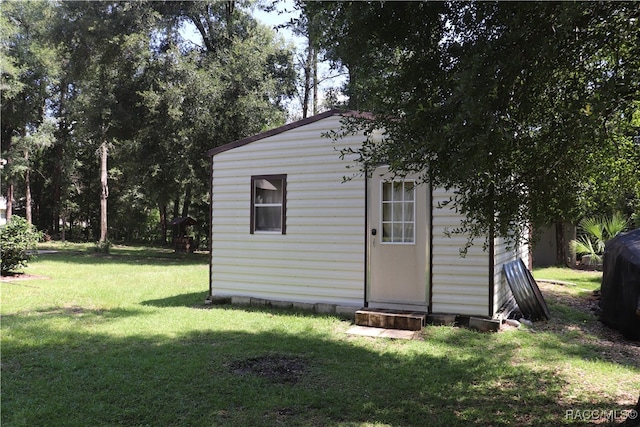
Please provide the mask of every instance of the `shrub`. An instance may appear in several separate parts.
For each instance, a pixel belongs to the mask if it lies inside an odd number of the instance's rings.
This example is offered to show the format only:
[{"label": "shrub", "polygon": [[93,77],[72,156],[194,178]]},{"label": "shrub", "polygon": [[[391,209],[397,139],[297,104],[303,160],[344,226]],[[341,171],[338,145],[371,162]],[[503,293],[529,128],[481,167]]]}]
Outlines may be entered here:
[{"label": "shrub", "polygon": [[35,251],[37,243],[42,238],[42,233],[38,231],[22,217],[13,215],[11,221],[0,228],[0,236],[1,274],[6,275],[14,271],[19,268],[26,267],[28,262],[32,259],[32,251]]},{"label": "shrub", "polygon": [[96,242],[94,249],[94,251],[100,253],[109,254],[111,249],[112,244],[110,240],[106,239],[108,240],[100,241]]}]

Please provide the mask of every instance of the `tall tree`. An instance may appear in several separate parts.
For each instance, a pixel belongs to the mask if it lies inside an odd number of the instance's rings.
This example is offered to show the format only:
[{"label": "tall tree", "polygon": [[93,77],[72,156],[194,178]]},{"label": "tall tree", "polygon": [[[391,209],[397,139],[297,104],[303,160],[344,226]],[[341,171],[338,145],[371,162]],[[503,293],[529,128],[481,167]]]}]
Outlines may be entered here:
[{"label": "tall tree", "polygon": [[313,19],[313,15],[304,13],[305,3],[299,0],[295,2],[295,10],[299,11],[298,17],[285,24],[283,27],[291,29],[293,33],[304,38],[306,42],[305,50],[297,54],[297,67],[301,70],[302,76],[297,88],[298,95],[302,108],[302,118],[306,118],[309,113],[310,104],[313,116],[318,113],[318,47],[315,38],[316,33],[310,20]]},{"label": "tall tree", "polygon": [[[621,170],[633,170],[638,148],[629,144],[629,138],[638,132],[629,122],[640,95],[640,25],[640,10],[634,3],[480,3],[384,3],[342,3],[312,6],[309,11],[323,18],[318,35],[329,55],[349,68],[351,107],[374,111],[376,119],[356,124],[360,127],[386,129],[382,142],[367,140],[359,154],[364,169],[384,161],[398,174],[417,172],[434,185],[455,189],[456,196],[450,201],[467,218],[459,227],[473,238],[494,234],[512,238],[512,230],[578,218],[584,211],[582,200],[594,189],[582,183],[596,183],[603,164],[613,167],[608,173],[620,176]],[[638,176],[626,173],[627,185],[634,186]]]},{"label": "tall tree", "polygon": [[[71,237],[106,240],[108,227],[116,238],[136,237],[143,228],[152,236],[148,222],[165,216],[173,203],[178,214],[196,214],[206,223],[208,162],[202,155],[211,147],[282,124],[286,117],[284,102],[293,92],[294,70],[291,50],[281,39],[250,16],[248,2],[73,2],[10,2],[1,2],[0,24],[2,53],[2,156],[11,162],[2,172],[3,191],[11,192],[8,180],[14,182],[18,209],[23,209],[23,201],[33,195],[33,221],[55,236],[71,226]],[[180,39],[180,33],[187,25],[203,38],[197,45]]]},{"label": "tall tree", "polygon": [[12,158],[14,153],[18,156],[12,161],[13,171],[18,173],[22,176],[24,181],[25,219],[29,225],[33,223],[33,213],[32,209],[33,205],[31,172],[34,170],[34,155],[39,156],[48,148],[53,144],[55,124],[51,119],[47,119],[35,129],[27,131],[26,134],[12,138],[11,149],[8,157]]},{"label": "tall tree", "polygon": [[[155,201],[159,209],[161,225],[165,225],[171,202],[174,207],[174,215],[189,216],[192,210],[206,213],[209,166],[202,154],[213,146],[244,137],[283,123],[285,118],[283,101],[292,94],[294,77],[291,51],[271,30],[258,24],[240,4],[234,7],[218,2],[171,2],[155,5],[165,18],[165,27],[159,32],[144,72],[144,89],[140,90],[144,112],[135,137],[128,146],[130,157],[138,160],[130,165],[136,175],[142,177],[142,191]],[[182,39],[178,30],[183,25],[192,25],[202,38],[202,44],[195,45]],[[167,229],[162,228],[162,237],[166,239]],[[201,223],[207,222],[203,215]]]},{"label": "tall tree", "polygon": [[274,27],[278,30],[285,28],[304,41],[304,45],[297,43],[298,51],[296,55],[296,67],[298,71],[298,78],[296,86],[297,97],[302,109],[302,119],[310,114],[315,115],[322,109],[341,108],[343,103],[339,100],[342,88],[336,86],[327,88],[328,83],[337,81],[336,79],[346,75],[343,65],[330,54],[326,52],[331,49],[332,43],[319,43],[318,38],[323,27],[323,17],[317,10],[329,10],[331,6],[318,4],[301,0],[294,0],[292,7],[290,2],[285,2],[284,9],[279,10],[278,6],[282,0],[274,0],[269,4],[264,5],[263,9],[268,12],[286,13],[293,14],[289,21]]},{"label": "tall tree", "polygon": [[49,126],[41,127],[45,120],[52,91],[58,75],[58,68],[55,60],[57,51],[50,41],[49,24],[55,11],[49,2],[3,2],[2,7],[2,22],[3,36],[2,43],[3,73],[2,132],[2,151],[8,162],[5,173],[7,201],[7,216],[9,220],[13,211],[14,187],[15,180],[20,179],[24,183],[25,215],[28,222],[32,220],[31,180],[32,160],[29,156],[49,143],[50,136],[44,135],[51,130]]},{"label": "tall tree", "polygon": [[151,26],[155,18],[145,3],[125,2],[66,2],[62,4],[65,21],[64,43],[71,55],[73,82],[73,115],[77,130],[85,139],[85,143],[95,147],[99,158],[100,204],[100,242],[107,240],[108,225],[107,220],[109,190],[108,177],[108,158],[110,149],[114,147],[114,142],[131,134],[138,103],[136,84],[140,63],[144,61],[151,35]]}]

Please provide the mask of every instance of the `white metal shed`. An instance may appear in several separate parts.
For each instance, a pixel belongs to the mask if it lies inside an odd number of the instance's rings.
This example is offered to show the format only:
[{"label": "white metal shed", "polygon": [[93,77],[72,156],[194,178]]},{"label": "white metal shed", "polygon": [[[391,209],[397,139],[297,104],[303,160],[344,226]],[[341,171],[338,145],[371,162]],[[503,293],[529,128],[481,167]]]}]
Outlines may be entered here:
[{"label": "white metal shed", "polygon": [[464,236],[447,237],[446,229],[458,227],[461,218],[453,209],[436,207],[450,196],[446,191],[416,182],[411,176],[394,180],[387,178],[385,167],[377,168],[370,178],[360,177],[349,180],[343,178],[353,174],[354,160],[341,158],[340,150],[349,147],[357,151],[365,138],[361,135],[350,136],[335,142],[324,135],[329,131],[340,129],[343,116],[356,113],[333,110],[215,148],[208,152],[211,158],[211,243],[210,298],[256,298],[261,300],[307,304],[324,304],[355,308],[363,307],[411,310],[427,312],[493,317],[511,293],[502,273],[502,265],[518,257],[529,258],[526,248],[508,251],[504,240],[492,238],[487,251],[473,245],[462,259],[459,249],[467,242]]}]

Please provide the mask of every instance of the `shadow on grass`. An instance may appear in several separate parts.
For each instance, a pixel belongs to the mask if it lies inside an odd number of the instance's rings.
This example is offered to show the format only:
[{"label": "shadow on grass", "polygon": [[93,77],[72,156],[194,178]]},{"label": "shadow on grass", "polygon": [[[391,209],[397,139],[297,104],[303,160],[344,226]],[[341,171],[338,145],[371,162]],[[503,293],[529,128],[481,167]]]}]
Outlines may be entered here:
[{"label": "shadow on grass", "polygon": [[601,323],[595,310],[598,304],[596,300],[588,301],[585,296],[569,294],[561,290],[545,289],[544,291],[551,314],[551,320],[534,325],[537,331],[550,334],[552,338],[547,340],[548,349],[564,354],[588,360],[610,360],[618,364],[640,370],[640,342],[628,340],[618,331],[608,327]]},{"label": "shadow on grass", "polygon": [[[547,350],[541,357],[546,360],[553,360],[567,356],[587,360],[600,360],[606,351],[607,341],[621,341],[638,348],[639,344],[625,340],[619,332],[606,330],[610,335],[599,334],[603,327],[594,329],[593,325],[598,322],[596,315],[557,302],[552,294],[549,304],[553,319],[546,322],[537,322],[534,326],[534,331],[550,333],[550,337],[546,340]],[[210,310],[232,310],[250,313],[263,313],[271,315],[295,315],[300,317],[315,318],[329,317],[340,318],[339,315],[319,313],[291,308],[272,307],[268,305],[249,306],[245,305],[220,304],[208,305],[204,304],[207,292],[192,292],[159,299],[141,301],[141,305],[161,308],[172,307],[183,307]],[[435,340],[455,348],[465,348],[469,347],[486,348],[490,335],[482,334],[463,328],[456,328],[454,333],[445,338],[429,334],[430,328],[423,329],[427,341]],[[613,362],[636,369],[640,367],[640,361],[622,352],[613,358]],[[510,353],[509,342],[500,346],[494,345],[491,350]]]},{"label": "shadow on grass", "polygon": [[185,265],[183,266],[207,265],[209,261],[209,257],[208,253],[202,252],[187,254],[181,253],[174,253],[163,249],[150,250],[120,249],[109,254],[100,253],[89,251],[58,251],[54,253],[48,253],[40,254],[31,262],[36,263],[42,260],[73,264],[91,265],[116,264],[139,265],[164,266],[168,265],[172,266]]},{"label": "shadow on grass", "polygon": [[248,313],[259,313],[274,314],[293,315],[313,318],[330,317],[339,318],[340,316],[334,314],[320,313],[302,309],[277,307],[269,305],[236,305],[228,303],[224,304],[205,304],[204,302],[209,293],[205,292],[195,292],[175,295],[164,298],[144,301],[139,303],[144,306],[151,306],[160,308],[173,307],[183,307],[207,310],[225,310],[230,309],[237,310],[241,310]]},{"label": "shadow on grass", "polygon": [[[199,330],[179,335],[154,335],[121,337],[73,329],[59,330],[58,325],[81,314],[73,308],[49,309],[34,314],[18,314],[3,318],[3,330],[9,337],[3,345],[2,370],[2,424],[15,426],[156,425],[267,425],[384,425],[457,426],[564,425],[567,408],[560,403],[564,379],[555,372],[509,364],[514,350],[496,341],[496,336],[449,328],[446,336],[432,336],[429,341],[385,346],[364,345],[361,338],[334,338],[311,330],[305,335],[274,331],[259,332]],[[278,360],[295,361],[296,373],[293,381],[282,382],[271,376],[260,375],[252,366],[262,359],[276,366]],[[85,314],[106,320],[139,315],[136,310],[102,310]],[[403,345],[411,346],[411,351],[402,352]],[[37,337],[50,337],[39,343]],[[613,408],[614,402],[602,402]]]},{"label": "shadow on grass", "polygon": [[208,294],[205,290],[204,292],[195,292],[180,294],[158,299],[143,301],[140,304],[144,306],[152,306],[161,308],[170,307],[180,307],[201,308],[205,308],[204,302]]}]

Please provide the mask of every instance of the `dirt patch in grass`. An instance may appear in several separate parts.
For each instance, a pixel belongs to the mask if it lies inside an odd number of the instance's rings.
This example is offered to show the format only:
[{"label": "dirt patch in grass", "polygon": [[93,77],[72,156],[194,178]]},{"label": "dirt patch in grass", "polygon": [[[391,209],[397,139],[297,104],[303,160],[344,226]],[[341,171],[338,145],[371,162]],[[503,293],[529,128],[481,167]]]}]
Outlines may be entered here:
[{"label": "dirt patch in grass", "polygon": [[233,362],[229,365],[229,369],[236,374],[241,375],[251,374],[265,379],[275,383],[290,384],[297,383],[308,371],[308,362],[303,358],[295,356],[276,354],[270,354]]},{"label": "dirt patch in grass", "polygon": [[552,306],[556,304],[567,307],[575,311],[576,315],[582,318],[581,322],[558,316],[546,322],[538,322],[534,325],[536,330],[560,333],[570,331],[579,334],[579,339],[581,343],[599,348],[601,353],[609,360],[616,363],[640,367],[640,342],[628,340],[618,331],[608,327],[598,320],[599,306],[599,295],[594,292],[581,296],[568,291],[564,285],[539,282],[538,284],[548,304]]},{"label": "dirt patch in grass", "polygon": [[46,279],[50,279],[50,277],[44,276],[34,275],[23,273],[12,273],[0,276],[0,281],[5,282],[21,281],[30,280]]}]

